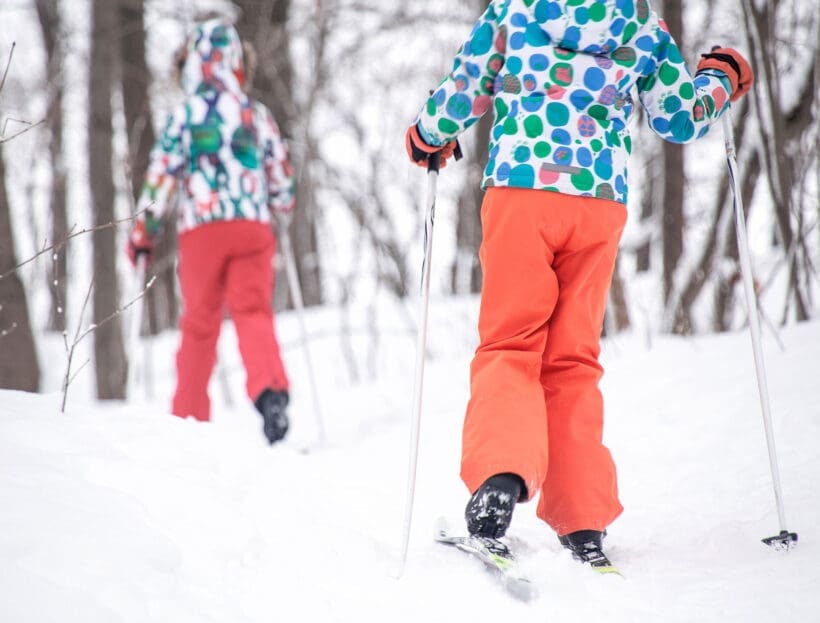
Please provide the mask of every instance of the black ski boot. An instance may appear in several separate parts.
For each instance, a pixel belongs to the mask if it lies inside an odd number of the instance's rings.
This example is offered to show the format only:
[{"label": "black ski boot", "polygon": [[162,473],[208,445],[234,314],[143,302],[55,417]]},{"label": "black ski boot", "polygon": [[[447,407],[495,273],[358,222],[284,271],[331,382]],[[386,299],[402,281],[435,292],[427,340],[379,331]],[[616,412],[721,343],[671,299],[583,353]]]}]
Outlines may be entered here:
[{"label": "black ski boot", "polygon": [[276,391],[269,389],[265,389],[255,402],[255,406],[262,416],[264,421],[263,432],[271,445],[284,438],[289,428],[289,420],[286,412],[286,408],[289,402],[289,397],[288,392],[283,390]]},{"label": "black ski boot", "polygon": [[607,533],[593,530],[582,530],[558,537],[561,544],[572,553],[573,558],[583,563],[588,564],[596,571],[600,573],[618,573],[602,550],[602,540]]},{"label": "black ski boot", "polygon": [[469,533],[474,536],[497,538],[503,537],[510,525],[515,504],[520,500],[525,489],[524,483],[519,476],[509,473],[494,475],[483,483],[470,499],[465,510],[465,516]]}]

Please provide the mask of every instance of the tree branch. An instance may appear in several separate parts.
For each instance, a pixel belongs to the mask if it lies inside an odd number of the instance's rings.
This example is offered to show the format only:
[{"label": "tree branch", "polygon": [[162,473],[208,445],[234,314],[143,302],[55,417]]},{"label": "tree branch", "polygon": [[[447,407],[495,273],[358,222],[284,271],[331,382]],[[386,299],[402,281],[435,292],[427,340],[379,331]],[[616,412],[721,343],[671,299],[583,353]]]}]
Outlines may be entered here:
[{"label": "tree branch", "polygon": [[14,51],[16,46],[16,42],[12,41],[11,47],[7,61],[2,78],[0,81],[0,92],[2,92],[11,63]]},{"label": "tree branch", "polygon": [[[9,117],[4,122],[2,130],[0,130],[0,145],[10,141],[44,123],[45,119],[32,123],[26,121],[15,119]],[[9,121],[14,121],[27,124],[25,128],[8,137],[4,137],[6,127]]]},{"label": "tree branch", "polygon": [[80,317],[72,344],[68,343],[66,332],[62,332],[67,355],[67,363],[63,381],[62,394],[61,413],[65,412],[68,388],[84,365],[72,375],[71,370],[71,365],[76,347],[83,338],[122,313],[143,297],[154,284],[157,277],[153,275],[140,293],[124,305],[117,308],[100,322],[89,325],[86,330],[81,332],[82,320],[85,314],[94,284],[94,280],[89,284],[81,310]]},{"label": "tree branch", "polygon": [[[16,265],[0,275],[0,280],[22,267],[33,261],[42,255],[52,250],[61,250],[69,240],[83,234],[90,233],[117,226],[125,222],[136,220],[139,215],[149,209],[145,208],[132,216],[117,220],[101,225],[80,230],[69,234],[61,240],[48,246],[44,247],[34,255],[26,260]],[[75,225],[70,230],[74,230]]]}]

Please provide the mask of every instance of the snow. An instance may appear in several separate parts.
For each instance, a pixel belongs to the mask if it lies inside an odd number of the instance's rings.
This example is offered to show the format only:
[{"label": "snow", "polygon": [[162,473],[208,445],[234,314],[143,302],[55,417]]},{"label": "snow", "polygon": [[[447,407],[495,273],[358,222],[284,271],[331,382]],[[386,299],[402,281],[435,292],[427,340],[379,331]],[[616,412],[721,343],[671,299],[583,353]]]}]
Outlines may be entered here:
[{"label": "snow", "polygon": [[[458,477],[461,421],[467,400],[469,360],[474,349],[477,299],[433,297],[413,529],[405,573],[397,580],[405,508],[415,336],[413,300],[311,310],[306,317],[322,412],[315,410],[296,316],[282,313],[276,322],[293,385],[293,431],[286,443],[268,448],[257,415],[243,394],[244,378],[230,323],[226,324],[212,386],[215,420],[207,425],[167,415],[174,379],[175,332],[143,341],[139,385],[128,403],[94,401],[91,336],[79,343],[65,415],[59,414],[65,362],[63,335],[37,335],[44,385],[42,395],[0,390],[0,623],[33,623],[338,621],[347,622],[489,621],[726,622],[818,621],[820,611],[817,528],[820,524],[819,387],[814,365],[820,358],[820,321],[785,327],[777,337],[764,325],[764,343],[787,526],[801,535],[797,549],[784,555],[759,543],[779,530],[748,331],[684,339],[656,335],[660,320],[658,275],[627,275],[635,332],[604,341],[606,440],[618,464],[624,513],[610,528],[605,547],[625,577],[598,577],[572,560],[528,504],[519,506],[509,535],[542,596],[529,606],[512,600],[476,562],[431,541],[439,516],[460,527],[467,493]],[[372,303],[380,294],[373,250],[363,245],[340,194],[371,183],[349,146],[351,129],[340,128],[338,110],[360,104],[357,94],[375,83],[391,84],[374,108],[361,108],[369,124],[363,147],[390,165],[375,174],[411,269],[421,266],[420,223],[413,202],[424,181],[396,149],[424,91],[441,76],[474,18],[474,10],[421,3],[408,11],[444,11],[433,25],[371,33],[355,54],[332,77],[314,119],[325,157],[349,178],[319,191],[324,219],[321,229],[329,301],[356,276],[353,301]],[[66,19],[66,125],[71,223],[88,223],[85,144],[88,3],[73,2]],[[0,51],[16,38],[19,46],[3,96],[2,114],[34,122],[42,117],[43,57],[32,7],[20,1],[2,9],[9,22]],[[41,166],[31,165],[43,141],[38,129],[15,141],[16,157],[8,161],[12,206],[20,259],[40,249],[48,221],[42,206],[49,181]],[[149,2],[149,60],[158,82],[151,88],[159,112],[170,108],[168,55],[194,11],[222,1],[186,0],[175,9]],[[719,132],[690,148],[689,237],[724,165]],[[463,181],[464,170],[449,171],[441,180],[432,292],[445,292],[455,235],[453,198]],[[756,264],[772,266],[770,202],[766,194],[757,193],[749,227]],[[88,288],[89,245],[72,246],[68,334],[75,335],[77,313]],[[43,266],[24,268],[36,327],[43,326],[48,308]],[[295,51],[309,54],[313,5],[295,5]],[[730,39],[734,8],[729,16],[689,30],[702,41]],[[811,51],[803,32],[789,51],[798,61]],[[780,291],[764,296],[770,318],[779,318]],[[783,85],[800,85],[802,65],[796,60]],[[315,447],[319,416],[327,429],[328,444]],[[334,52],[350,35],[343,27],[329,44]],[[681,271],[692,263],[698,245],[689,244]],[[424,39],[428,54],[406,55]],[[631,171],[640,187],[640,159]],[[309,84],[306,64],[299,89]],[[120,266],[125,284],[134,275]],[[797,2],[799,15],[813,3]]]},{"label": "snow", "polygon": [[339,308],[311,310],[306,317],[328,443],[314,446],[317,427],[296,318],[291,312],[277,317],[284,356],[293,380],[293,431],[286,443],[269,448],[263,439],[259,419],[242,393],[243,377],[229,323],[220,342],[220,367],[212,385],[214,420],[206,425],[166,414],[173,383],[174,334],[143,342],[152,362],[152,399],[140,385],[129,403],[93,401],[93,371],[83,370],[71,388],[66,415],[59,415],[60,338],[41,339],[41,360],[52,363],[42,395],[0,390],[0,620],[14,623],[343,621],[348,622],[488,621],[729,622],[813,621],[820,610],[817,527],[820,523],[819,388],[815,366],[820,356],[820,321],[782,328],[782,351],[764,328],[764,342],[787,526],[801,535],[797,547],[787,554],[767,548],[759,540],[779,531],[748,331],[686,339],[657,336],[649,349],[641,335],[621,335],[604,341],[606,441],[616,458],[625,513],[611,526],[605,545],[625,577],[597,576],[561,550],[553,533],[535,517],[533,503],[518,505],[509,536],[542,595],[530,605],[513,600],[478,563],[431,540],[439,516],[459,527],[467,493],[458,477],[461,420],[468,395],[468,365],[475,342],[476,298],[433,298],[413,526],[405,573],[397,580],[406,492],[414,336],[396,302],[378,309],[379,326],[369,326],[362,312],[347,337],[338,334]]}]

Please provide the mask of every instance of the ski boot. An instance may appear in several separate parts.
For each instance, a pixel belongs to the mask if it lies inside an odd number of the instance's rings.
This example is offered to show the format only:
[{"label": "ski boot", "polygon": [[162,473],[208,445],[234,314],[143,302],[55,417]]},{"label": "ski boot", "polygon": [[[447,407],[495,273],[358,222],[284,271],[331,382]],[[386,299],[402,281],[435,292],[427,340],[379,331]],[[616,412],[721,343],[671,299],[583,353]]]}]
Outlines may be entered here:
[{"label": "ski boot", "polygon": [[519,501],[525,488],[524,484],[521,478],[514,474],[505,473],[493,476],[484,482],[470,499],[465,510],[465,516],[469,533],[474,536],[485,537],[496,539],[503,537],[510,525],[515,504]]},{"label": "ski boot", "polygon": [[286,408],[289,402],[289,397],[288,392],[283,390],[276,391],[269,389],[265,389],[255,402],[255,406],[262,416],[264,422],[263,427],[263,432],[271,445],[284,438],[289,428],[289,420],[286,412]]}]

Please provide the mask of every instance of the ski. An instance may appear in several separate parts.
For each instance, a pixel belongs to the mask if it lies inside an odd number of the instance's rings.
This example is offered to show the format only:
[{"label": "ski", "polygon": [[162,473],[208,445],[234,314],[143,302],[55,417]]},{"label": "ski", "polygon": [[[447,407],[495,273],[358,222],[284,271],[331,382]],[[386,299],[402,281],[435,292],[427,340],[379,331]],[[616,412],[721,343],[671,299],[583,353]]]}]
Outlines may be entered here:
[{"label": "ski", "polygon": [[559,539],[562,543],[572,554],[573,559],[584,564],[589,566],[593,571],[600,575],[615,575],[623,577],[619,570],[615,567],[601,549],[600,544],[593,541],[574,545],[564,542],[564,539]]},{"label": "ski", "polygon": [[593,571],[601,575],[615,575],[623,577],[621,573],[608,559],[605,555],[601,553],[600,558],[594,559],[596,560],[581,561],[590,566]]},{"label": "ski", "polygon": [[517,599],[528,602],[537,597],[537,591],[534,584],[520,571],[515,556],[508,546],[497,539],[470,535],[466,536],[451,534],[444,525],[437,529],[435,540],[440,543],[454,547],[481,561],[500,581],[505,590]]}]

